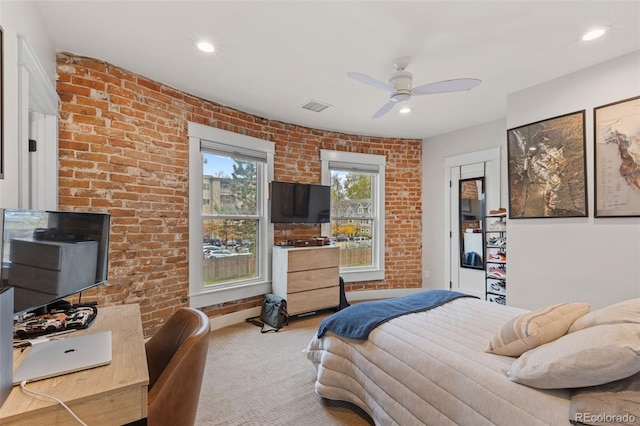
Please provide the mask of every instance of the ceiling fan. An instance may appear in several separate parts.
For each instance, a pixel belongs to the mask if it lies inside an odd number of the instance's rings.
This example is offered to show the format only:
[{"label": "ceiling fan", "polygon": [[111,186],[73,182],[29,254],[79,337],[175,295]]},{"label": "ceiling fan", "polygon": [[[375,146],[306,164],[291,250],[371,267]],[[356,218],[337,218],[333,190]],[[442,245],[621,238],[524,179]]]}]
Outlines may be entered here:
[{"label": "ceiling fan", "polygon": [[348,76],[358,81],[391,93],[389,101],[380,108],[373,116],[374,119],[381,117],[391,110],[396,104],[408,101],[412,96],[462,91],[471,90],[482,82],[478,79],[466,78],[447,80],[427,84],[412,88],[412,73],[405,71],[410,61],[410,57],[404,56],[395,59],[393,65],[396,70],[389,79],[387,84],[364,74],[355,72],[347,72]]}]

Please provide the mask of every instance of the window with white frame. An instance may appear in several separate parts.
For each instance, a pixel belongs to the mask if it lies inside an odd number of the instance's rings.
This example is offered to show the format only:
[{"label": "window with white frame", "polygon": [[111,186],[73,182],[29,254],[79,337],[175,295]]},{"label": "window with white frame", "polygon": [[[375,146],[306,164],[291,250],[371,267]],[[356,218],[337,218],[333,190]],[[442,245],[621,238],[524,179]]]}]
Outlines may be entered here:
[{"label": "window with white frame", "polygon": [[272,180],[274,143],[193,123],[189,123],[189,177],[190,191],[189,236],[189,270],[190,306],[202,307],[270,292],[269,259],[272,238],[272,227],[268,221],[267,204],[268,182]]},{"label": "window with white frame", "polygon": [[341,248],[340,274],[347,282],[377,280],[384,279],[384,248],[385,234],[384,211],[385,189],[385,168],[386,160],[384,156],[325,150],[321,150],[322,184],[331,185],[331,223],[323,225],[323,234],[330,236],[334,244]]}]

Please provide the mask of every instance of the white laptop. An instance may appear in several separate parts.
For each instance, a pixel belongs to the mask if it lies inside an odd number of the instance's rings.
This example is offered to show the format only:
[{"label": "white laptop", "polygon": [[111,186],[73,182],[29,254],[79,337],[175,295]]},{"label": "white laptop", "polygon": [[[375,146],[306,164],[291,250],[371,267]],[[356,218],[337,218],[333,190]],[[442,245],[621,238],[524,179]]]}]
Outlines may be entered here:
[{"label": "white laptop", "polygon": [[23,381],[35,381],[110,364],[112,359],[112,352],[111,331],[101,332],[59,339],[36,344],[30,348],[23,361],[13,375],[13,385],[19,384]]}]

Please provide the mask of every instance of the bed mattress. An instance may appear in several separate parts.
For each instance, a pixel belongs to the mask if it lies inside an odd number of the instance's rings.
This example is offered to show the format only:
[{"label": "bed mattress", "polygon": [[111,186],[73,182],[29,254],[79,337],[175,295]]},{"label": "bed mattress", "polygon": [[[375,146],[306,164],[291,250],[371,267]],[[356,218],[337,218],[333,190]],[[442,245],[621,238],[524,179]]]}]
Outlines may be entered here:
[{"label": "bed mattress", "polygon": [[477,299],[461,298],[429,311],[404,315],[386,322],[372,331],[367,340],[349,339],[330,332],[321,338],[313,337],[306,350],[307,357],[317,368],[315,392],[323,398],[353,402],[367,412],[377,425],[523,425],[569,425],[570,390],[539,390],[512,382],[504,375],[515,358],[485,353],[488,342],[504,323],[510,319],[527,311]]}]

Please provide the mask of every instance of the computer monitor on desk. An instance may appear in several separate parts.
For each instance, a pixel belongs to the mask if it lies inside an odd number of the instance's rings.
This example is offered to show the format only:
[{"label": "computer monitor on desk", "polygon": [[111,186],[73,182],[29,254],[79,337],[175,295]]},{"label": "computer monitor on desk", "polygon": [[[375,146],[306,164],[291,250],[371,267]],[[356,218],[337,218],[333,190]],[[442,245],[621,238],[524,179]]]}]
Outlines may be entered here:
[{"label": "computer monitor on desk", "polygon": [[110,221],[110,215],[101,213],[66,212],[8,209],[2,209],[2,278],[0,287],[14,287],[14,314],[28,312],[106,282],[108,274],[108,260]]},{"label": "computer monitor on desk", "polygon": [[[12,209],[2,209],[2,224],[1,257],[2,262],[0,291],[10,289],[13,294],[13,305],[10,313],[12,318],[20,320],[24,313],[29,313],[30,322],[17,329],[28,337],[33,337],[34,333],[57,331],[72,323],[68,316],[67,320],[58,318],[48,321],[33,316],[32,312],[38,309],[46,310],[48,305],[72,295],[106,282],[108,273],[108,258],[110,223],[110,215],[99,213],[67,212]],[[111,331],[33,344],[13,375],[13,384],[55,376],[111,363]]]}]

